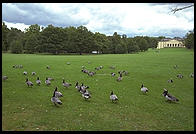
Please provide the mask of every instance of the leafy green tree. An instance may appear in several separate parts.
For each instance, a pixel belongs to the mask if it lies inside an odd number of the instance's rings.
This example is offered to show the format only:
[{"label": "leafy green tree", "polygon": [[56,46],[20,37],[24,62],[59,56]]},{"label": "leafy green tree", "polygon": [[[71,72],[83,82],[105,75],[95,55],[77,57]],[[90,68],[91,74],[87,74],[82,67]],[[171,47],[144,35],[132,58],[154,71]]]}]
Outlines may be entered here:
[{"label": "leafy green tree", "polygon": [[5,25],[4,21],[2,24],[2,50],[4,51],[8,51],[9,47],[8,41],[8,37],[9,29],[8,30],[7,25]]},{"label": "leafy green tree", "polygon": [[194,49],[194,31],[190,31],[186,34],[185,41],[184,40],[186,48],[190,49]]},{"label": "leafy green tree", "polygon": [[10,48],[10,49],[12,53],[16,53],[17,54],[22,53],[23,49],[23,46],[20,40],[14,40],[16,41],[12,41]]}]

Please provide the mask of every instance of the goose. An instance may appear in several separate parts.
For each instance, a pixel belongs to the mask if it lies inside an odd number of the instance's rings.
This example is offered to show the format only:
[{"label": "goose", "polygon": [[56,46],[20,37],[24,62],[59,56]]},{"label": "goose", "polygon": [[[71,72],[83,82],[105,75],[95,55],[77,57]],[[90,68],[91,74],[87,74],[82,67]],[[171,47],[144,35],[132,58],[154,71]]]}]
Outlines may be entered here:
[{"label": "goose", "polygon": [[36,75],[36,72],[32,72],[32,75]]},{"label": "goose", "polygon": [[57,86],[54,91],[55,91],[55,97],[63,97],[62,93],[58,91],[57,90]]},{"label": "goose", "polygon": [[45,82],[46,85],[50,85],[51,84],[50,80],[48,80],[47,76]]},{"label": "goose", "polygon": [[148,91],[149,90],[145,87],[144,87],[143,83],[141,86],[141,90],[143,93],[147,93]]},{"label": "goose", "polygon": [[100,70],[100,67],[96,67],[95,70]]},{"label": "goose", "polygon": [[101,69],[104,67],[102,66],[98,67]]},{"label": "goose", "polygon": [[50,69],[50,66],[48,65],[45,67],[48,69]]},{"label": "goose", "polygon": [[191,73],[189,76],[192,78],[194,78],[194,73]]},{"label": "goose", "polygon": [[110,98],[112,102],[114,102],[118,101],[118,97],[112,92],[114,91],[111,91]]},{"label": "goose", "polygon": [[117,75],[115,73],[111,73],[112,77],[113,76]]},{"label": "goose", "polygon": [[118,82],[122,81],[122,73],[120,73],[120,75],[117,79]]},{"label": "goose", "polygon": [[86,99],[84,100],[86,100],[90,98],[91,98],[91,96],[89,92],[85,89],[83,93],[82,92],[82,97]]},{"label": "goose", "polygon": [[83,89],[88,89],[89,87],[90,86],[86,86],[82,83],[80,87]]},{"label": "goose", "polygon": [[57,97],[56,98],[55,90],[53,94],[53,95],[51,99],[51,100],[54,104],[55,105],[60,104],[58,105],[62,105],[62,104],[61,100]]},{"label": "goose", "polygon": [[63,84],[62,85],[67,88],[71,86],[73,84],[66,83],[68,82],[65,82],[64,78],[63,80]]},{"label": "goose", "polygon": [[95,74],[95,72],[91,72],[91,71],[87,74],[90,76],[96,75]]},{"label": "goose", "polygon": [[75,88],[79,90],[80,88],[78,81],[77,83],[76,81]]},{"label": "goose", "polygon": [[110,66],[110,69],[115,69],[115,66]]},{"label": "goose", "polygon": [[176,65],[174,65],[174,69],[177,69],[179,67]]},{"label": "goose", "polygon": [[173,83],[173,81],[174,80],[170,79],[169,78],[168,83]]},{"label": "goose", "polygon": [[179,101],[177,98],[168,93],[168,89],[167,91],[164,87],[164,91],[162,95],[169,101],[171,102],[171,101],[175,102]]},{"label": "goose", "polygon": [[122,71],[122,73],[125,73],[123,74],[128,75],[128,71],[124,71],[126,70]]},{"label": "goose", "polygon": [[11,66],[14,68],[16,68],[16,65]]},{"label": "goose", "polygon": [[19,68],[23,68],[23,65],[19,65]]},{"label": "goose", "polygon": [[7,76],[3,76],[2,78],[4,81],[8,79],[8,77]]},{"label": "goose", "polygon": [[27,72],[25,71],[22,73],[25,75],[27,75]]},{"label": "goose", "polygon": [[41,79],[40,81],[38,76],[36,81],[37,85],[40,85],[41,83]]},{"label": "goose", "polygon": [[32,82],[27,79],[29,78],[26,78],[26,84],[29,86],[27,87],[31,86],[32,88],[33,84]]},{"label": "goose", "polygon": [[183,75],[182,74],[178,74],[177,77],[181,79],[183,78]]}]

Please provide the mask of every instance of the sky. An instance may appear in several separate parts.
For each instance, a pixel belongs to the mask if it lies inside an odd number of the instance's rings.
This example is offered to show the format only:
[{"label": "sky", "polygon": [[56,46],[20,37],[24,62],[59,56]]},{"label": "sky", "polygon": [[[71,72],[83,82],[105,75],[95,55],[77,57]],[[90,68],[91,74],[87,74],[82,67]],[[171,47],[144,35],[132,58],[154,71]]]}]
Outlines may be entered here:
[{"label": "sky", "polygon": [[179,37],[183,38],[188,32],[194,29],[194,6],[183,10],[180,10],[174,13],[170,9],[177,8],[181,8],[190,5],[194,5],[194,3],[2,3],[2,21],[6,24],[8,28],[13,27],[19,29],[23,31],[31,25],[36,24],[40,26],[46,27],[51,24],[57,27],[67,27],[72,26],[76,27],[80,26],[84,26],[93,33],[98,32],[104,34],[108,36],[116,32],[121,35],[126,33],[127,37],[142,36],[147,36],[154,37],[163,36],[172,38],[175,37]]}]

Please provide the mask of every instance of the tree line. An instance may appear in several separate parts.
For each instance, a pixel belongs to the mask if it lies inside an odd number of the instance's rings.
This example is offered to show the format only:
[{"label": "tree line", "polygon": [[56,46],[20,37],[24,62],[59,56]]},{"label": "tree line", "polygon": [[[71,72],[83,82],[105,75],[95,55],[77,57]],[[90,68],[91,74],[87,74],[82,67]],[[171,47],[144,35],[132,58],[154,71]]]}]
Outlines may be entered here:
[{"label": "tree line", "polygon": [[156,48],[159,41],[164,38],[163,36],[157,37],[140,36],[132,37],[128,37],[124,34],[120,35],[116,32],[111,36],[107,36],[104,34],[97,32],[93,33],[84,26],[74,27],[72,26],[63,28],[61,27],[56,27],[52,25],[48,25],[47,27],[41,27],[37,24],[32,25],[26,28],[24,32],[15,28],[8,29],[4,22],[2,22],[2,51],[10,51],[13,53],[49,53],[53,54],[72,53],[76,53],[80,54],[85,53],[92,53],[92,51],[96,51],[103,54],[114,54],[133,53],[141,51],[145,51],[149,48]]}]

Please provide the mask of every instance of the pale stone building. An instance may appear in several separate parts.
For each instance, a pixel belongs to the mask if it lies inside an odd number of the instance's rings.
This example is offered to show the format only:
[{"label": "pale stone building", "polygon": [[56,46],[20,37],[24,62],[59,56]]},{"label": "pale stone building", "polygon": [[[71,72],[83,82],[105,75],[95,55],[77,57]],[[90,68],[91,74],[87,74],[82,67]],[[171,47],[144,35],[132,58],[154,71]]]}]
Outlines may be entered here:
[{"label": "pale stone building", "polygon": [[185,46],[182,41],[182,39],[162,39],[162,40],[158,42],[158,44],[157,49],[164,48],[169,47],[167,48],[174,47],[185,47]]}]

